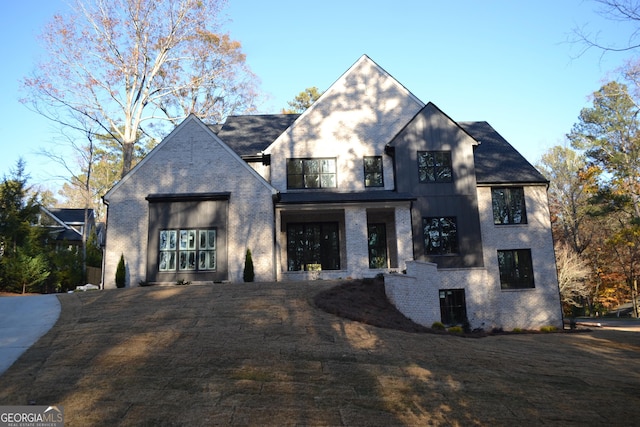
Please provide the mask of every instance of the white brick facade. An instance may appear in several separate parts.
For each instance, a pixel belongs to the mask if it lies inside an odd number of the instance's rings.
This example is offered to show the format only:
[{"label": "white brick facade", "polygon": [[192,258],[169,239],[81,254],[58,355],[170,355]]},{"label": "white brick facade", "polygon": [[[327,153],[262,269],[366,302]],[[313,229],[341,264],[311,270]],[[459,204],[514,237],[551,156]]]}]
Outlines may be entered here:
[{"label": "white brick facade", "polygon": [[229,281],[242,282],[246,248],[251,248],[256,281],[275,280],[273,265],[273,205],[272,198],[275,192],[268,183],[227,147],[197,118],[190,116],[179,126],[118,184],[104,196],[108,206],[107,226],[108,230],[104,264],[103,283],[106,288],[115,286],[115,272],[120,255],[124,254],[127,271],[127,286],[136,286],[141,281],[146,281],[146,268],[149,212],[148,203],[145,197],[150,194],[197,194],[213,192],[229,192],[228,223],[228,240],[227,244]]},{"label": "white brick facade", "polygon": [[[153,272],[155,278],[168,276],[158,270],[158,231],[175,214],[174,226],[183,219],[170,208],[191,209],[179,227],[188,227],[194,216],[199,225],[203,216],[224,222],[220,240],[220,275],[232,282],[242,282],[246,248],[252,251],[256,281],[360,278],[407,270],[407,274],[386,274],[385,285],[390,300],[411,319],[426,326],[441,320],[440,291],[463,290],[467,317],[473,328],[534,328],[547,325],[562,326],[562,320],[545,182],[537,171],[524,187],[528,224],[518,225],[494,225],[490,182],[508,186],[515,175],[487,174],[487,170],[498,170],[506,146],[513,160],[520,155],[505,141],[503,146],[492,133],[484,134],[485,140],[466,130],[432,104],[424,104],[369,58],[364,55],[321,96],[315,104],[271,134],[261,126],[237,125],[225,139],[233,146],[233,134],[252,150],[244,160],[195,116],[190,116],[169,135],[119,183],[105,195],[108,211],[103,286],[114,287],[115,270],[122,253],[127,265],[127,286],[135,286]],[[531,250],[535,288],[511,290],[501,289],[497,250]],[[446,253],[434,252],[425,243],[425,218],[453,218],[455,238],[461,241],[460,247]],[[436,183],[418,176],[431,171],[427,165],[419,165],[427,152],[448,152],[451,156],[449,178]],[[327,187],[318,189],[320,171],[287,173],[287,159],[296,159],[302,170],[319,158],[335,159],[335,187],[331,170]],[[383,182],[379,187],[365,185],[364,157],[381,157]],[[476,154],[485,149],[485,180],[478,186]],[[202,209],[203,200],[216,200]],[[217,271],[200,277],[216,278]],[[447,165],[432,166],[443,172]]]},{"label": "white brick facade", "polygon": [[[562,316],[551,232],[546,190],[546,186],[525,186],[525,195],[528,223],[523,225],[494,225],[490,187],[478,187],[479,210],[481,221],[485,268],[451,269],[438,269],[435,264],[417,261],[407,262],[407,275],[390,274],[385,276],[385,288],[389,299],[401,312],[417,323],[428,326],[441,320],[439,291],[449,289],[464,289],[468,319],[472,328],[512,330],[516,328],[535,329],[545,326],[562,327]],[[530,289],[501,290],[497,251],[507,249],[530,249],[532,254],[535,287]]]}]

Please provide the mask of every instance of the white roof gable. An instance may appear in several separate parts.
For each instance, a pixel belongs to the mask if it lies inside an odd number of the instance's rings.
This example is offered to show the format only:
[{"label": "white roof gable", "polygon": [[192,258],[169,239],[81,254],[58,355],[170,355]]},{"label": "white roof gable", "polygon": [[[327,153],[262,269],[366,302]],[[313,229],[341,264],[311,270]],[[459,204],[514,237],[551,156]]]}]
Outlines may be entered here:
[{"label": "white roof gable", "polygon": [[126,175],[107,192],[102,198],[108,203],[110,197],[124,184],[139,172],[147,162],[151,161],[155,155],[157,155],[169,141],[189,126],[199,126],[213,142],[219,144],[229,156],[235,160],[238,165],[225,164],[224,167],[232,168],[239,167],[243,168],[257,179],[261,184],[267,188],[275,195],[277,191],[269,183],[252,168],[234,151],[226,144],[207,126],[198,118],[195,115],[191,114],[182,122],[150,152]]},{"label": "white roof gable", "polygon": [[299,131],[296,143],[300,142],[300,136],[307,141],[311,139],[323,139],[327,142],[334,141],[337,132],[350,139],[354,137],[364,142],[378,141],[383,138],[387,142],[426,105],[376,63],[366,55],[362,55],[350,68],[323,93],[321,97],[296,120],[293,125],[266,149],[264,153],[271,153],[274,147],[296,134],[296,127]]},{"label": "white roof gable", "polygon": [[[386,145],[407,125],[424,106],[422,102],[367,56],[363,56],[347,70],[335,83],[264,151],[271,156],[271,184],[281,192],[287,192],[286,158],[335,158],[337,166],[337,183],[335,192],[363,191],[364,174],[362,164],[364,156],[382,156]],[[391,159],[383,158],[385,174],[385,189],[391,189],[393,182]]]}]

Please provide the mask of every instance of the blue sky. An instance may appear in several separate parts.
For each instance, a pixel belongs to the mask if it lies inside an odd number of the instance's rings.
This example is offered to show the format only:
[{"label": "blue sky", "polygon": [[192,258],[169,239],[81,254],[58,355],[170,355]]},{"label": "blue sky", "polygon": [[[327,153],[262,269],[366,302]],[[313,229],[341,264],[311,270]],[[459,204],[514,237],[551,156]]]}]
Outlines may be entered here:
[{"label": "blue sky", "polygon": [[[456,0],[441,1],[429,0],[327,0],[320,2],[277,0],[263,1],[231,0],[225,12],[229,21],[224,25],[233,38],[241,42],[249,65],[261,81],[260,88],[268,97],[261,107],[264,113],[279,112],[295,95],[311,85],[325,90],[364,53],[369,56],[424,102],[432,102],[457,121],[486,120],[534,164],[549,147],[562,143],[583,108],[589,106],[589,95],[598,89],[629,56],[622,54],[605,54],[592,50],[576,58],[580,47],[567,42],[574,28],[583,27],[594,33],[599,31],[601,39],[623,44],[630,33],[626,24],[606,21],[595,12],[599,6],[590,0]],[[4,42],[0,51],[5,59],[0,82],[0,103],[2,146],[0,173],[7,175],[20,156],[25,159],[32,183],[43,183],[51,189],[61,184],[52,177],[63,172],[49,160],[35,153],[41,148],[53,149],[54,131],[50,123],[20,104],[19,80],[32,70],[40,54],[37,35],[53,14],[66,8],[66,0],[26,0],[19,2],[4,2],[0,8],[0,36]]]}]

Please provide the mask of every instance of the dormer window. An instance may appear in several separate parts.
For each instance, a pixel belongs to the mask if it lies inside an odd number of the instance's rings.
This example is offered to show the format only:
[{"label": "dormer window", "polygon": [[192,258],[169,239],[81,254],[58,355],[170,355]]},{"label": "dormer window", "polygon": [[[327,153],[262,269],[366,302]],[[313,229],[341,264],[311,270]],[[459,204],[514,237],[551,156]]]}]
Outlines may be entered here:
[{"label": "dormer window", "polygon": [[295,158],[287,160],[287,188],[292,189],[308,189],[335,188],[337,185],[336,172],[336,158]]},{"label": "dormer window", "polygon": [[452,170],[451,151],[418,151],[417,156],[418,161],[419,183],[441,183],[452,182]]}]

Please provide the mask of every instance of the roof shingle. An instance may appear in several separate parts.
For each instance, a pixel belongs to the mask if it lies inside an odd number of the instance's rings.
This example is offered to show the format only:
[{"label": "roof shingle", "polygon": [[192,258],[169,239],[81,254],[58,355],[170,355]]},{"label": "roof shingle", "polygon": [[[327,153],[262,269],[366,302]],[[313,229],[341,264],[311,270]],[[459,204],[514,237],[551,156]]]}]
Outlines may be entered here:
[{"label": "roof shingle", "polygon": [[459,126],[479,142],[474,151],[474,156],[476,176],[476,181],[480,184],[515,183],[548,183],[547,179],[532,165],[488,123],[484,121],[478,122],[458,122]]},{"label": "roof shingle", "polygon": [[229,116],[221,128],[217,128],[216,125],[210,127],[222,141],[235,151],[239,156],[250,155],[255,155],[263,151],[299,117],[299,114],[273,114],[271,115],[251,115]]}]

